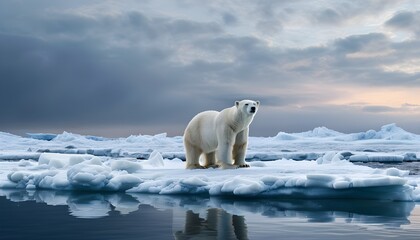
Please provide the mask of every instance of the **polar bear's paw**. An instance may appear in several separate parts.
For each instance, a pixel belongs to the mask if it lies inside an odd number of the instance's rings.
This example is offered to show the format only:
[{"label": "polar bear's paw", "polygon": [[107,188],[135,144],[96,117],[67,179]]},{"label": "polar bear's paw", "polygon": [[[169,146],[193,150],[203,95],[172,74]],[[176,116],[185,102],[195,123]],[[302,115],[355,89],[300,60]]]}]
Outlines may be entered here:
[{"label": "polar bear's paw", "polygon": [[206,168],[219,168],[220,166],[221,165],[214,164],[212,165],[208,165],[204,167]]},{"label": "polar bear's paw", "polygon": [[199,164],[190,164],[189,166],[188,164],[186,168],[189,169],[204,169],[207,167],[204,167]]},{"label": "polar bear's paw", "polygon": [[237,168],[248,168],[251,166],[247,164],[242,164],[237,166],[239,167]]}]

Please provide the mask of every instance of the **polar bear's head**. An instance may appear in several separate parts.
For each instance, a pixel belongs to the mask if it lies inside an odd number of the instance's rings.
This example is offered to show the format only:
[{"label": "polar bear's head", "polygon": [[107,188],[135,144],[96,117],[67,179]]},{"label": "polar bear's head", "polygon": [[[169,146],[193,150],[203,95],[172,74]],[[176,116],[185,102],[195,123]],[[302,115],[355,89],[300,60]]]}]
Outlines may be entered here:
[{"label": "polar bear's head", "polygon": [[243,100],[241,101],[236,101],[235,104],[238,110],[240,110],[240,111],[250,115],[254,115],[257,111],[260,104],[260,102],[259,101],[247,100]]}]

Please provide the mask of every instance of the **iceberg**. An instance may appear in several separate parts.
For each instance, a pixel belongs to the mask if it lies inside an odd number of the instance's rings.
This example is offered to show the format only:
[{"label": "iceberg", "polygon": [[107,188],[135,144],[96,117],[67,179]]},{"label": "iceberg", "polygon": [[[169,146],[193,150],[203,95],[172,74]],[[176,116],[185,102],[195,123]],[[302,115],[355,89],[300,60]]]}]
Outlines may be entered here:
[{"label": "iceberg", "polygon": [[330,137],[334,137],[344,135],[343,133],[335,131],[323,126],[324,127],[319,127],[315,128],[311,131],[293,134],[295,135],[303,137],[322,138]]},{"label": "iceberg", "polygon": [[337,137],[336,139],[339,140],[348,141],[367,140],[372,139],[395,140],[420,140],[420,136],[416,135],[417,134],[410,133],[399,127],[394,123],[382,126],[380,130],[378,131],[373,130],[369,130],[365,132],[358,133],[354,133]]}]

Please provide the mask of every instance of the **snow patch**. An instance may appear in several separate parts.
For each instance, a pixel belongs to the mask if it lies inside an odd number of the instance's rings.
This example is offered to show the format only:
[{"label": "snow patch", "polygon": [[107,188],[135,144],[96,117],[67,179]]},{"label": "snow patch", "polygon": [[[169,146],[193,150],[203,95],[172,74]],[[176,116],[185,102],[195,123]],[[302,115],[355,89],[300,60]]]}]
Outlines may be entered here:
[{"label": "snow patch", "polygon": [[114,159],[113,161],[112,159],[110,166],[113,171],[125,171],[129,173],[134,173],[138,171],[143,168],[142,165],[136,162],[128,160],[122,159]]}]

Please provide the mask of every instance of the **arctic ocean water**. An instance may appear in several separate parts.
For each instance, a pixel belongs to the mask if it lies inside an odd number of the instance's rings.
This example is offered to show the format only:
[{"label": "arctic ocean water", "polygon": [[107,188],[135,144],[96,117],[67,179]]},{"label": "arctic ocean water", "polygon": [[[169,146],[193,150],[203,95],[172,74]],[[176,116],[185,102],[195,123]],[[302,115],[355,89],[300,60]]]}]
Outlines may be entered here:
[{"label": "arctic ocean water", "polygon": [[2,190],[0,200],[0,239],[62,239],[185,239],[396,239],[417,239],[420,234],[420,205],[413,202],[374,201],[364,200],[310,200],[252,199],[242,200],[227,198],[188,196],[167,196],[148,194],[65,192],[50,191]]}]

